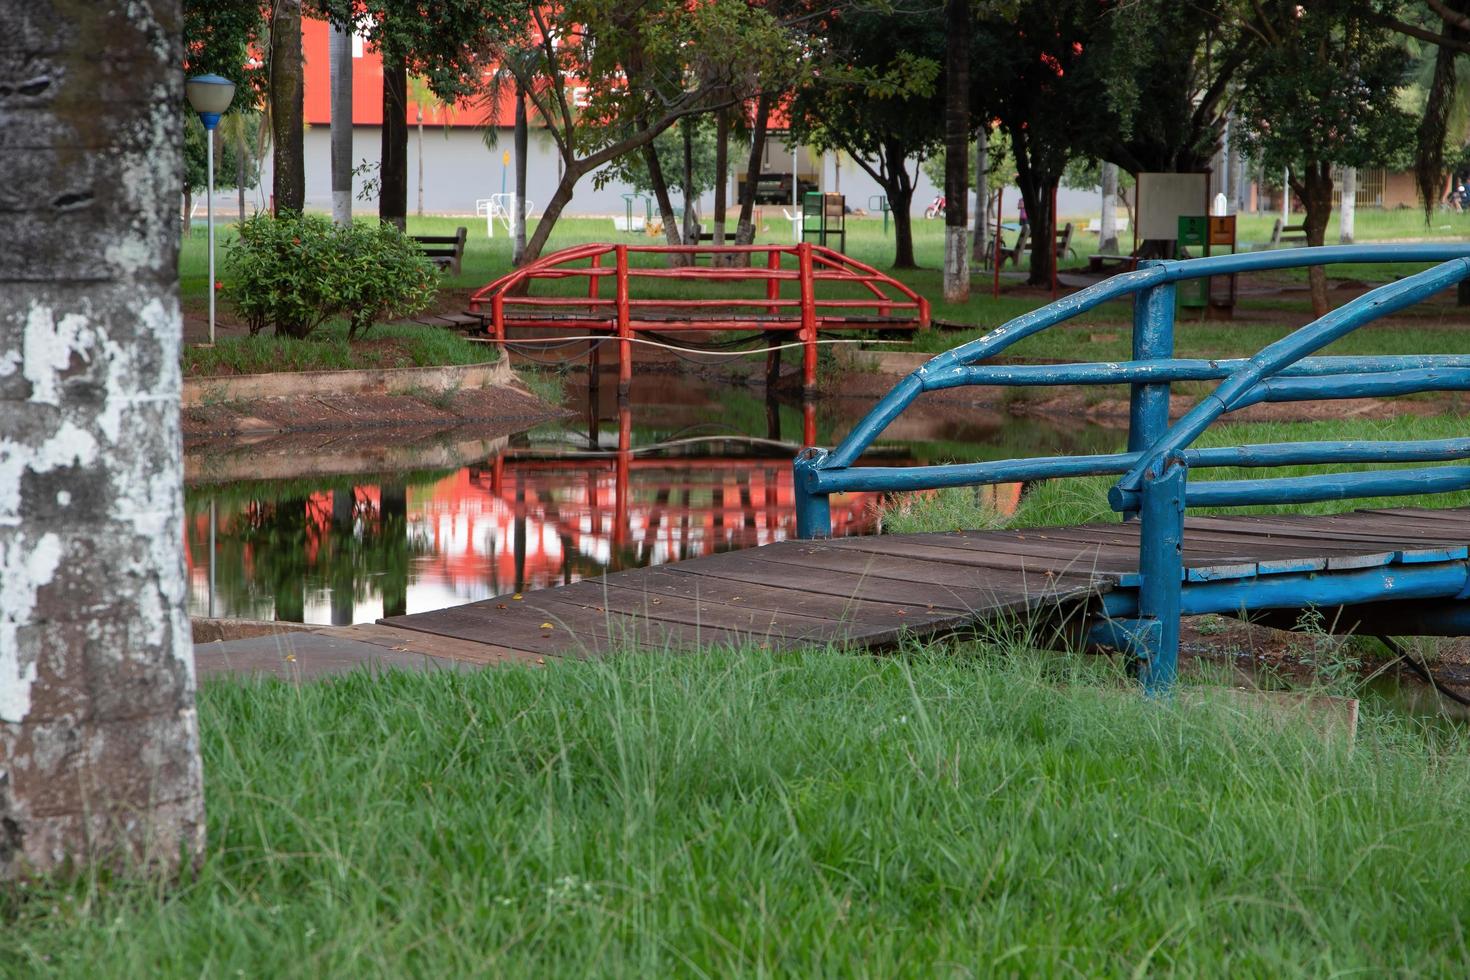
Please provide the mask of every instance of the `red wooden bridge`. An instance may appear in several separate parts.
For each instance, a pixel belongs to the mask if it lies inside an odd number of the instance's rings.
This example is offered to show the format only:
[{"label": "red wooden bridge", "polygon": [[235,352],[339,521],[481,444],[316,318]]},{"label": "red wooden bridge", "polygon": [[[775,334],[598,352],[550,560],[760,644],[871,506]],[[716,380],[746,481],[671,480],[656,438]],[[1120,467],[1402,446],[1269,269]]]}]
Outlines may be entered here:
[{"label": "red wooden bridge", "polygon": [[[617,338],[620,394],[627,392],[632,372],[631,348],[641,334],[675,331],[759,331],[774,340],[792,333],[803,350],[803,386],[809,391],[815,388],[818,336],[825,331],[913,331],[930,325],[929,301],[892,277],[834,250],[812,244],[741,246],[640,246],[594,243],[561,250],[521,267],[472,294],[470,310],[483,318],[492,337],[503,345],[510,330],[575,330],[584,335]],[[677,289],[649,289],[664,294],[633,296],[632,283],[650,284],[718,283],[728,288],[715,295],[692,297]],[[560,283],[585,279],[585,287],[557,288],[543,295],[531,295],[533,283]],[[659,266],[649,261],[674,256],[682,257],[687,265]],[[769,351],[768,371],[779,363],[779,348]]]}]

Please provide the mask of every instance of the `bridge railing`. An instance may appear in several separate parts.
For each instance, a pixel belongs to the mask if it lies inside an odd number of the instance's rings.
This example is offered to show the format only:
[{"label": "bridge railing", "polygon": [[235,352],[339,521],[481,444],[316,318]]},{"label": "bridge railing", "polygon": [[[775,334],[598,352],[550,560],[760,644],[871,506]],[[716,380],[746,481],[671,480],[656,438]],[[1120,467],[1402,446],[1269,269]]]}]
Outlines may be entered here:
[{"label": "bridge railing", "polygon": [[[631,346],[635,333],[662,330],[749,330],[795,333],[803,348],[804,385],[814,388],[818,331],[853,329],[921,329],[930,326],[929,301],[895,278],[833,249],[812,244],[743,246],[587,244],[559,250],[513,271],[471,294],[470,307],[474,312],[489,306],[488,331],[495,340],[504,344],[507,327],[542,329],[578,328],[584,332],[615,334],[619,341],[620,387],[625,391],[631,379]],[[632,284],[642,281],[764,284],[763,295],[679,296],[637,296]],[[587,284],[583,295],[529,295],[534,282],[584,278]],[[670,266],[639,264],[639,256],[683,256],[689,264]],[[795,295],[782,296],[782,284],[796,283]]]},{"label": "bridge railing", "polygon": [[[1260,402],[1390,396],[1425,391],[1470,390],[1470,355],[1323,357],[1310,355],[1365,324],[1402,310],[1470,276],[1470,244],[1308,248],[1148,263],[1007,322],[974,341],[937,356],[897,384],[833,451],[808,447],[795,460],[799,536],[828,537],[827,497],[834,492],[897,491],[1095,475],[1121,475],[1108,497],[1113,509],[1141,518],[1138,616],[1123,624],[1151,686],[1172,684],[1177,654],[1182,568],[1182,514],[1187,506],[1236,506],[1446,492],[1470,488],[1470,467],[1413,468],[1259,480],[1186,482],[1189,467],[1428,462],[1470,458],[1470,438],[1406,442],[1326,441],[1193,449],[1193,441],[1223,414]],[[1049,457],[910,467],[866,467],[854,465],[861,454],[923,392],[965,386],[1097,385],[1122,383],[1131,385],[1127,450],[1112,454]],[[1174,356],[1175,283],[1207,276],[1353,262],[1442,263],[1366,293],[1243,360],[1182,359]],[[1108,301],[1134,296],[1132,360],[1046,365],[998,365],[982,363],[1019,341]],[[1178,381],[1220,380],[1216,390],[1171,427],[1168,416],[1171,385]]]}]

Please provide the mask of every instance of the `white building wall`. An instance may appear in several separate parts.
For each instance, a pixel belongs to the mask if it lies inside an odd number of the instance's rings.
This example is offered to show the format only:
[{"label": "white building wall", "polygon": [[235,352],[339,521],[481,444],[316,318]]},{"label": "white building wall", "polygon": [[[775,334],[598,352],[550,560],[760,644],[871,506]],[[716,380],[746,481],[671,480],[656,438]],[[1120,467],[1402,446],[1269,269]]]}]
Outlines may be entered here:
[{"label": "white building wall", "polygon": [[[487,147],[480,131],[464,128],[425,127],[423,134],[424,178],[424,209],[426,213],[474,215],[477,200],[514,187],[514,167],[502,164],[504,152],[514,150],[511,129],[502,129],[495,147]],[[813,154],[801,149],[796,156],[803,179],[819,179],[823,190],[843,192],[849,207],[875,213],[874,199],[883,193],[877,182],[850,158],[843,156],[838,174],[838,154],[829,151],[819,163]],[[307,209],[330,211],[330,126],[311,126],[304,135]],[[538,215],[560,182],[561,164],[550,137],[533,129],[530,138],[527,195]],[[565,212],[569,216],[607,216],[624,214],[627,204],[622,195],[631,189],[617,181],[599,189],[591,173],[578,182],[575,195]],[[1100,205],[1098,192],[1060,188],[1057,208],[1064,219],[1097,216]],[[381,132],[375,125],[354,127],[354,165],[378,162]],[[789,174],[792,165],[788,142],[778,133],[767,139],[764,170]],[[408,156],[408,209],[412,215],[417,207],[419,145],[416,128],[410,126]],[[940,192],[920,170],[913,200],[913,214],[918,218]],[[732,227],[736,208],[734,175],[746,166],[746,151],[732,147],[728,196]],[[261,185],[247,196],[255,207],[268,207],[271,182],[269,158],[262,169]],[[1011,186],[1004,195],[1004,220],[1016,219],[1020,193]],[[713,206],[713,192],[705,193],[698,204],[702,219],[707,225]],[[233,208],[234,192],[220,191],[216,199],[220,208]],[[355,211],[376,213],[376,201],[354,200]],[[354,196],[359,193],[370,174],[354,178]],[[635,201],[636,213],[642,213],[643,202]],[[682,203],[675,192],[675,208]]]}]

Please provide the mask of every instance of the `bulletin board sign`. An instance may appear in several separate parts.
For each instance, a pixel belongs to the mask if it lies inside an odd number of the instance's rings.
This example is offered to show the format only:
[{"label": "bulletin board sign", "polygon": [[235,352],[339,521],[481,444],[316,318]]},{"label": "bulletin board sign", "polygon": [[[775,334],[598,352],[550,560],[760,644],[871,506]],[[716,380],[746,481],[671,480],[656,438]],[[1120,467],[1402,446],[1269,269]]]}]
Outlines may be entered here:
[{"label": "bulletin board sign", "polygon": [[1209,215],[1209,172],[1195,173],[1138,173],[1137,178],[1137,234],[1140,239],[1175,240],[1181,217]]}]

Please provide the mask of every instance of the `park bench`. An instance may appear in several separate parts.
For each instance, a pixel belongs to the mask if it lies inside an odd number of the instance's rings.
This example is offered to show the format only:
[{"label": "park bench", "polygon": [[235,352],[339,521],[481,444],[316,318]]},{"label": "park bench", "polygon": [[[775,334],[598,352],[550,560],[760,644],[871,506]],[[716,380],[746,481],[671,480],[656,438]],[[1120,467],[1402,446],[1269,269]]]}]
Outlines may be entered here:
[{"label": "park bench", "polygon": [[1019,266],[1021,258],[1025,252],[1029,237],[1029,226],[1022,225],[1011,245],[1006,245],[1003,237],[998,239],[997,254],[999,258],[1001,269],[1008,262],[1014,266]]},{"label": "park bench", "polygon": [[1284,225],[1282,218],[1277,218],[1274,223],[1269,245],[1271,249],[1284,244],[1300,244],[1305,245],[1307,241],[1304,224]]},{"label": "park bench", "polygon": [[1071,222],[1066,222],[1063,227],[1055,230],[1055,244],[1058,260],[1064,259],[1069,251],[1075,259],[1077,253],[1071,244],[1075,228]]},{"label": "park bench", "polygon": [[442,269],[448,270],[452,275],[460,274],[467,236],[467,227],[459,226],[455,235],[449,236],[411,236],[425,256]]}]

